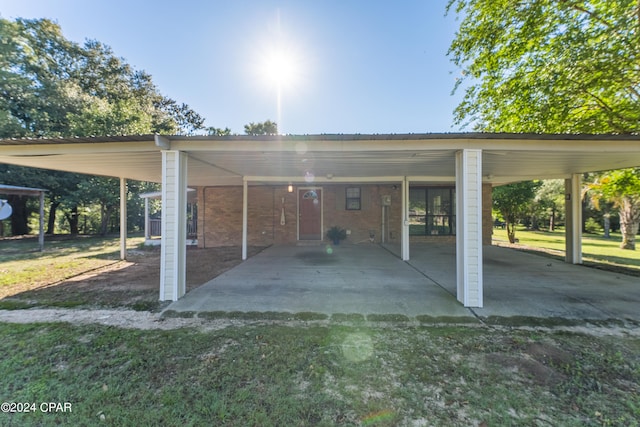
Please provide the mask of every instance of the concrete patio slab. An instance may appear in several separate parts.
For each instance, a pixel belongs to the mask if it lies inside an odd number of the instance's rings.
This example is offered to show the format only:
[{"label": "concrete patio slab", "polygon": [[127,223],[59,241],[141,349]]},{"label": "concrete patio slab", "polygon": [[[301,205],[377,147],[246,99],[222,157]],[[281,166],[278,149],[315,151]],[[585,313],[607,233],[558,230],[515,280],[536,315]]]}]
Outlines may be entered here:
[{"label": "concrete patio slab", "polygon": [[579,320],[616,320],[640,322],[640,278],[561,262],[542,256],[494,246],[484,246],[484,308],[466,309],[455,299],[455,244],[411,244],[411,261],[405,263],[392,253],[394,248],[371,244],[331,246],[273,246],[187,294],[182,299],[169,305],[166,310],[183,311],[297,312],[380,314],[401,314],[410,317],[418,316],[474,318],[505,317],[561,318]]},{"label": "concrete patio slab", "polygon": [[473,319],[473,314],[460,305],[451,294],[424,276],[418,271],[380,246],[373,244],[358,245],[318,246],[273,246],[187,294],[178,301],[169,305],[167,310],[182,311],[257,311],[296,312],[380,314],[400,314],[412,317],[419,315],[468,317]]}]

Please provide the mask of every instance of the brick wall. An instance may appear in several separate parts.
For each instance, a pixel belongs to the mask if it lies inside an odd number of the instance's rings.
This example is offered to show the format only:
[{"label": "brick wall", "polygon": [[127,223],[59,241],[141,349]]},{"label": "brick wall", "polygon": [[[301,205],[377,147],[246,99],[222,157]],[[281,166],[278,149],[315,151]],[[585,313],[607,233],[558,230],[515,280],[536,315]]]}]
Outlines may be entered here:
[{"label": "brick wall", "polygon": [[[329,228],[336,225],[351,231],[346,242],[356,243],[368,240],[373,231],[375,242],[381,242],[382,218],[382,195],[391,195],[391,205],[384,211],[387,218],[384,225],[387,229],[386,242],[399,242],[401,235],[401,194],[399,185],[380,184],[354,185],[322,185],[323,209],[323,238]],[[288,193],[285,185],[257,185],[248,187],[248,245],[265,245],[285,243],[295,243],[297,239],[297,187],[293,193]],[[197,192],[199,210],[198,223],[198,243],[199,247],[238,246],[242,242],[242,186],[235,187],[198,187]],[[491,203],[491,185],[486,183],[483,187],[483,244],[490,244],[492,230]],[[346,187],[359,187],[361,191],[361,210],[346,210]],[[455,241],[455,236],[411,236],[411,241]],[[280,223],[284,207],[284,225]]]},{"label": "brick wall", "polygon": [[[361,185],[361,210],[346,210],[346,185],[322,185],[323,207],[323,237],[330,226],[337,225],[351,231],[347,241],[355,243],[369,239],[370,231],[373,231],[376,243],[381,240],[382,208],[381,198],[382,194],[391,195],[392,204],[387,210],[387,240],[398,241],[400,237],[400,192],[391,185]],[[285,185],[261,186],[248,187],[248,245],[266,245],[282,243],[295,243],[297,239],[297,216],[298,212],[297,187],[293,193],[288,193]],[[240,245],[242,237],[242,187],[198,187],[197,192],[199,210],[198,225],[198,242],[200,247]],[[284,226],[281,222],[284,207]]]},{"label": "brick wall", "polygon": [[[400,219],[401,215],[400,206],[400,190],[394,190],[392,185],[333,185],[324,187],[324,232],[335,225],[350,231],[347,241],[353,243],[369,241],[371,234],[376,242],[381,242],[382,224],[382,195],[391,195],[391,205],[385,211],[386,220],[387,236],[388,241],[400,240]],[[361,210],[346,210],[346,191],[347,187],[359,187],[361,194]]]},{"label": "brick wall", "polygon": [[[248,244],[261,246],[292,241],[296,242],[297,230],[296,218],[297,214],[297,205],[295,193],[288,193],[285,186],[248,186]],[[242,186],[234,187],[202,187],[198,188],[199,221],[198,226],[198,242],[200,247],[233,246],[240,245],[242,240]],[[280,224],[283,206],[285,215],[284,225]]]}]

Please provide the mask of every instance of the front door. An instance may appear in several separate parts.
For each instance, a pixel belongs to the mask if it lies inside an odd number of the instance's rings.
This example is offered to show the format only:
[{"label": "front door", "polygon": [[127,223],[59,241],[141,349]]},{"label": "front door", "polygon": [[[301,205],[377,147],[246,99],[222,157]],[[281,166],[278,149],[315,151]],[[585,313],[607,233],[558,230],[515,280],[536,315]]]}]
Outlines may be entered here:
[{"label": "front door", "polygon": [[321,189],[299,189],[299,209],[298,228],[299,240],[322,240],[322,201],[321,197],[322,193]]}]

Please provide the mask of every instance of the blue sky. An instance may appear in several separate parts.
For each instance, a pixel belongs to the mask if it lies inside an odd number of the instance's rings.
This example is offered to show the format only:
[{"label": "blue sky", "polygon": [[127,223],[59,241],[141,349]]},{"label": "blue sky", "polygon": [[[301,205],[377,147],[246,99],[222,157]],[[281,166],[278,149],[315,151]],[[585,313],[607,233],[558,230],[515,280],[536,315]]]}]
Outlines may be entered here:
[{"label": "blue sky", "polygon": [[[0,0],[0,15],[4,18],[49,18],[60,23],[65,37],[78,42],[94,38],[112,47],[115,53],[137,69],[149,72],[163,95],[188,104],[206,119],[206,126],[229,127],[235,133],[243,133],[244,124],[272,119],[280,122],[280,132],[292,134],[346,133],[401,133],[452,132],[460,130],[453,125],[453,110],[462,98],[462,92],[451,95],[459,71],[445,55],[458,25],[453,13],[445,17],[446,0],[409,0],[400,2],[340,0],[257,1],[239,0],[230,1],[40,0]],[[292,76],[280,85],[281,103],[278,111],[278,84],[265,78],[266,60],[276,47],[287,52],[295,66]]]}]

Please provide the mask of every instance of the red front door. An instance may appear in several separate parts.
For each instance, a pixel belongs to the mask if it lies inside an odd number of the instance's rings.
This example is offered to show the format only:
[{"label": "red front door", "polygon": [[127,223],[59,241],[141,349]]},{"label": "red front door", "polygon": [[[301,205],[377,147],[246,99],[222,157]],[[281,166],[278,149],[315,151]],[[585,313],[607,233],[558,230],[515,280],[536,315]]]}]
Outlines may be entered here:
[{"label": "red front door", "polygon": [[322,208],[321,193],[321,189],[299,189],[299,218],[298,222],[299,232],[299,240],[322,240],[321,219]]}]

